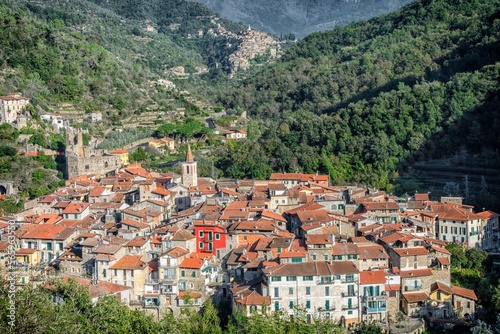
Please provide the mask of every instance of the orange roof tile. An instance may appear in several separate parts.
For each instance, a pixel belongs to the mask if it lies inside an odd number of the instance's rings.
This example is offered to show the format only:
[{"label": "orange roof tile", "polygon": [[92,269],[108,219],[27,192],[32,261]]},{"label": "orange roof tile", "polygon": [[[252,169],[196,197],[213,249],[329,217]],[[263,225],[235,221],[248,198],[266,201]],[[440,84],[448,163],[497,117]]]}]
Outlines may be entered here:
[{"label": "orange roof tile", "polygon": [[194,292],[190,291],[182,291],[178,294],[177,299],[181,299],[185,297],[192,298],[196,299],[201,298],[202,295],[199,293]]},{"label": "orange roof tile", "polygon": [[422,292],[409,292],[407,293],[403,293],[403,298],[405,298],[406,299],[408,303],[413,303],[427,300],[429,297],[426,293]]},{"label": "orange roof tile", "polygon": [[147,265],[148,264],[142,261],[142,256],[140,255],[125,255],[112,266],[111,265],[110,269],[129,269],[131,270],[144,269]]},{"label": "orange roof tile", "polygon": [[203,266],[204,262],[202,259],[194,258],[186,258],[179,266],[179,268],[195,269],[199,269]]},{"label": "orange roof tile", "polygon": [[401,257],[419,255],[426,255],[429,253],[427,249],[424,247],[414,247],[410,248],[393,248],[394,252],[395,252]]},{"label": "orange roof tile", "polygon": [[368,271],[360,272],[360,284],[385,284],[386,280],[384,271],[377,270],[375,271]]},{"label": "orange roof tile", "polygon": [[79,214],[86,210],[89,206],[89,203],[73,202],[71,202],[63,211],[62,213],[65,214]]},{"label": "orange roof tile", "polygon": [[423,269],[416,269],[404,270],[400,270],[400,274],[401,278],[419,277],[426,276],[430,276],[433,274],[432,273],[431,269],[427,268]]},{"label": "orange roof tile", "polygon": [[477,297],[474,291],[470,289],[468,289],[461,287],[456,286],[452,286],[454,293],[455,294],[460,296],[466,298],[477,301]]}]

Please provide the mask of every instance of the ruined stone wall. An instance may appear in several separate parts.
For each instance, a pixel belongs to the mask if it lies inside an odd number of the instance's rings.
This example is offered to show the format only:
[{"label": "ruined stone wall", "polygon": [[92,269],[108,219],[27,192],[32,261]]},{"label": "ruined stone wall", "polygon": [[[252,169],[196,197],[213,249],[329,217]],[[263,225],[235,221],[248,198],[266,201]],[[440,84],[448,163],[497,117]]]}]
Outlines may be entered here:
[{"label": "ruined stone wall", "polygon": [[120,160],[119,156],[94,156],[86,158],[77,157],[77,156],[70,155],[66,157],[66,161],[67,179],[72,178],[80,175],[87,174],[93,174],[99,176],[103,176],[112,171],[120,167]]}]

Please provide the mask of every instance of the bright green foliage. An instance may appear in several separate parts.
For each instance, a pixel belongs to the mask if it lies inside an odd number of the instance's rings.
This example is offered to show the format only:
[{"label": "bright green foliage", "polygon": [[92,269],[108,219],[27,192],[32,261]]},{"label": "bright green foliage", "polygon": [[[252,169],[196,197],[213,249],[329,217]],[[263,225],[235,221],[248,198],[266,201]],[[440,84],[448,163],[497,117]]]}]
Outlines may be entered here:
[{"label": "bright green foliage", "polygon": [[[265,68],[256,76],[249,78],[233,91],[221,97],[221,101],[226,109],[242,109],[262,121],[258,130],[262,133],[257,142],[272,169],[278,171],[328,172],[336,182],[359,182],[391,190],[391,185],[402,168],[416,159],[453,155],[461,144],[474,154],[478,148],[493,151],[500,143],[489,129],[491,124],[500,124],[497,105],[500,58],[498,52],[500,25],[496,13],[500,0],[482,1],[425,0],[415,2],[392,14],[338,28],[329,32],[313,33],[295,45],[275,64]],[[227,176],[235,175],[232,170]],[[240,171],[248,177],[248,172]]]},{"label": "bright green foliage", "polygon": [[129,160],[132,162],[141,162],[147,159],[148,158],[148,154],[147,153],[144,149],[143,147],[139,147],[138,149],[133,152],[129,154]]}]

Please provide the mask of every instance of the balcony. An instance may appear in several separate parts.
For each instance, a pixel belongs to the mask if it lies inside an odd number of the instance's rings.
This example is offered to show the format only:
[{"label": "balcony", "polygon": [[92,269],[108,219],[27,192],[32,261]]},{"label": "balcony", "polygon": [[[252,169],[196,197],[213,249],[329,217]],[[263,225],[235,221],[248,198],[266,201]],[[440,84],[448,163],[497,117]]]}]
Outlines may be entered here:
[{"label": "balcony", "polygon": [[343,277],[341,280],[342,283],[357,283],[358,280],[354,277]]},{"label": "balcony", "polygon": [[358,308],[358,304],[343,304],[342,306],[342,310],[353,310]]},{"label": "balcony", "polygon": [[144,306],[145,308],[160,307],[160,303],[161,304],[159,299],[146,299],[144,302]]},{"label": "balcony", "polygon": [[321,279],[316,281],[316,282],[318,285],[323,284],[332,284],[334,283],[334,279],[330,278],[321,278]]},{"label": "balcony", "polygon": [[130,300],[129,305],[132,306],[142,306],[144,302],[140,300]]},{"label": "balcony", "polygon": [[374,296],[364,295],[363,297],[363,301],[383,301],[387,299],[387,295],[384,293],[380,294],[382,295]]},{"label": "balcony", "polygon": [[160,283],[159,279],[146,279],[145,282],[145,284],[158,284]]},{"label": "balcony", "polygon": [[347,292],[342,292],[341,295],[343,298],[346,297],[354,297],[358,295],[353,291],[349,291]]},{"label": "balcony", "polygon": [[422,285],[414,285],[410,286],[405,286],[405,291],[417,291],[422,289]]},{"label": "balcony", "polygon": [[383,306],[371,308],[369,307],[364,307],[364,313],[367,314],[376,313],[387,312],[387,308],[384,304]]}]

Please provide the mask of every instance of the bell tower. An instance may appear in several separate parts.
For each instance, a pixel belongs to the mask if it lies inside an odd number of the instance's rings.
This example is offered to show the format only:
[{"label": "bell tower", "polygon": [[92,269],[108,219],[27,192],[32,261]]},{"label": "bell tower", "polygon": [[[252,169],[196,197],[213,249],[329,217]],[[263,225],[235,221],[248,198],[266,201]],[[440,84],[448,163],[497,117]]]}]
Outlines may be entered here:
[{"label": "bell tower", "polygon": [[188,188],[190,187],[197,186],[197,162],[195,161],[194,160],[192,152],[189,143],[188,146],[185,163],[184,161],[182,164],[182,185]]}]

